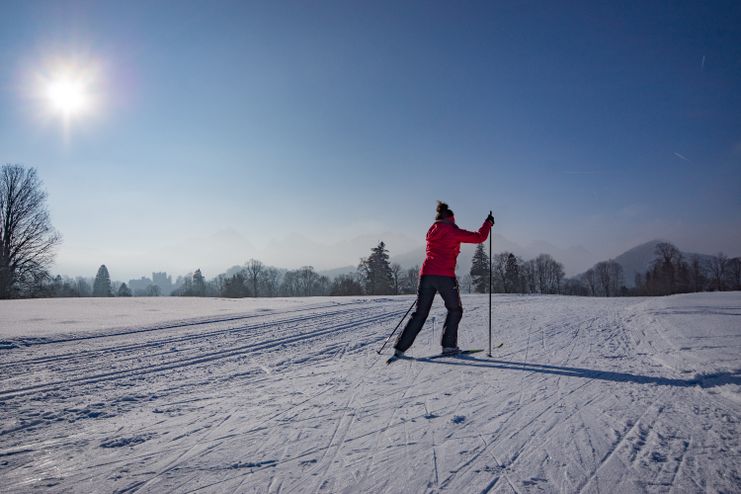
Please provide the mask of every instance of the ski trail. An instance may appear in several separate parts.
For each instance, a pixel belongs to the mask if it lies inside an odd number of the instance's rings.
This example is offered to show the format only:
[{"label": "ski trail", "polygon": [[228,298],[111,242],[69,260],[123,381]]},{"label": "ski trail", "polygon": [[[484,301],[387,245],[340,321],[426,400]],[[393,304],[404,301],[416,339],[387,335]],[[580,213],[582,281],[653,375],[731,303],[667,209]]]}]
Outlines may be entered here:
[{"label": "ski trail", "polygon": [[[24,339],[20,341],[24,347],[45,346],[101,339],[122,336],[134,335],[159,331],[184,328],[203,325],[264,317],[270,314],[255,313],[249,314],[241,314],[219,317],[198,318],[193,320],[175,321],[168,323],[140,328],[132,327],[113,328],[87,334],[64,334],[49,338]],[[351,306],[367,303],[363,301],[354,301],[341,303],[322,304],[291,309],[285,309],[282,314],[312,310],[318,310],[342,306]]]},{"label": "ski trail", "polygon": [[[561,492],[733,492],[741,471],[738,463],[739,369],[738,294],[695,294],[644,300],[546,296],[497,296],[493,323],[506,346],[495,358],[465,357],[428,362],[404,361],[385,367],[374,351],[412,301],[390,298],[371,299],[352,307],[334,307],[292,314],[277,311],[261,319],[219,323],[90,340],[79,348],[72,342],[0,351],[0,393],[38,385],[38,390],[0,398],[0,476],[7,492],[74,492],[87,485],[106,492],[453,492],[492,493]],[[459,337],[463,347],[476,347],[488,339],[486,297],[466,296],[468,311]],[[429,337],[420,334],[418,353],[426,354]],[[148,373],[140,371],[178,363],[186,365]],[[114,372],[108,380],[84,381]],[[672,348],[656,332],[676,343]],[[445,313],[440,304],[432,313]]]},{"label": "ski trail", "polygon": [[[338,311],[287,318],[251,325],[232,327],[218,330],[206,331],[201,331],[195,334],[181,335],[155,339],[140,343],[113,345],[97,349],[82,350],[28,359],[11,360],[0,364],[0,368],[22,365],[26,366],[72,360],[79,360],[83,357],[96,358],[101,358],[111,354],[117,354],[164,346],[174,343],[191,342],[213,338],[218,336],[245,333],[252,337],[261,335],[256,330],[263,330],[263,333],[286,324],[301,323],[316,320],[325,320],[329,316],[343,315],[350,313],[359,313],[359,309],[347,309]],[[115,336],[128,336],[137,332],[115,334]],[[173,326],[174,329],[181,326]]]},{"label": "ski trail", "polygon": [[136,367],[120,371],[106,372],[90,376],[71,378],[64,381],[58,381],[0,391],[0,398],[16,397],[20,395],[45,391],[53,391],[62,386],[67,386],[71,384],[91,384],[105,381],[116,380],[126,377],[134,377],[176,369],[184,367],[207,363],[217,360],[231,358],[283,345],[300,342],[332,334],[342,330],[370,324],[374,324],[391,319],[396,316],[383,314],[365,318],[353,323],[342,323],[336,326],[300,335],[287,337],[255,345],[247,345],[239,346],[230,350],[220,350],[204,353],[200,356],[180,359],[176,358],[154,367],[146,366]]}]

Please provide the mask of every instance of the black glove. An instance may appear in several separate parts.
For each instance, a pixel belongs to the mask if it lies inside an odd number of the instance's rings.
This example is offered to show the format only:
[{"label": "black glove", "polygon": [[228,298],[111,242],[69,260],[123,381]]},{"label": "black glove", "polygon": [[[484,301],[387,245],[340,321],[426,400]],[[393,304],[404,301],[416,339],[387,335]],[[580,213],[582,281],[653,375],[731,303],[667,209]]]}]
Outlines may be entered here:
[{"label": "black glove", "polygon": [[487,216],[486,220],[490,222],[493,227],[495,225],[495,221],[493,216],[491,213]]}]

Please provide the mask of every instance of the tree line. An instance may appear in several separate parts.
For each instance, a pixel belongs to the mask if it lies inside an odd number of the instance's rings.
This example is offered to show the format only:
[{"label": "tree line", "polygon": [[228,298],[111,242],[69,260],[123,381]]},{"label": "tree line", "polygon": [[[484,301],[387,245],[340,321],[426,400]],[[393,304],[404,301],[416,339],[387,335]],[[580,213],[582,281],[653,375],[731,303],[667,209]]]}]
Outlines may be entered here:
[{"label": "tree line", "polygon": [[275,297],[320,296],[390,295],[416,292],[419,267],[403,270],[400,265],[390,263],[388,250],[382,240],[376,247],[372,248],[369,256],[361,259],[355,272],[337,275],[333,280],[316,272],[312,266],[306,266],[293,270],[284,270],[269,266],[256,259],[251,259],[243,266],[207,280],[199,268],[191,275],[186,276],[182,285],[171,294],[177,296],[216,296],[233,298],[252,297]]},{"label": "tree line", "polygon": [[[525,261],[511,252],[502,252],[491,256],[491,289],[493,293],[518,293],[555,294],[562,293],[564,278],[564,266],[547,254],[542,254],[533,259]],[[465,291],[477,293],[489,293],[490,273],[489,257],[485,252],[483,244],[478,244],[476,248],[472,260],[472,265],[468,275],[463,277],[462,284]]]},{"label": "tree line", "polygon": [[[397,263],[391,263],[387,246],[382,240],[359,263],[355,271],[331,279],[316,272],[311,265],[292,270],[284,270],[268,266],[255,258],[208,281],[200,269],[179,279],[173,293],[161,293],[160,286],[152,285],[134,294],[126,284],[113,284],[106,265],[101,265],[92,283],[81,277],[74,278],[52,277],[48,270],[54,256],[54,249],[61,241],[61,235],[52,227],[41,182],[34,168],[5,164],[0,169],[0,298],[158,295],[242,297],[283,297],[328,295],[339,296],[412,294],[416,292],[420,267],[403,268]],[[491,280],[489,275],[490,261],[482,243],[476,247],[471,268],[462,278],[462,289],[467,292],[486,293],[490,289],[496,293],[525,293],[597,296],[627,296],[660,295],[711,290],[741,290],[741,259],[728,257],[721,253],[714,256],[685,256],[671,243],[663,242],[656,245],[654,258],[647,272],[636,275],[633,288],[626,287],[622,265],[613,260],[598,263],[578,277],[565,278],[563,265],[546,253],[526,261],[510,252],[497,253],[491,260]]]},{"label": "tree line", "polygon": [[[546,253],[526,261],[510,252],[497,253],[492,258],[492,293],[553,294],[609,297],[622,296],[650,296],[713,290],[741,290],[741,258],[728,259],[723,253],[705,258],[695,255],[687,259],[672,243],[657,243],[651,267],[645,273],[636,275],[634,288],[625,287],[622,265],[613,260],[599,262],[578,277],[566,278],[562,264]],[[179,279],[175,290],[169,294],[161,294],[158,286],[150,286],[145,296],[161,295],[235,298],[254,297],[343,296],[415,294],[419,278],[419,266],[406,269],[391,261],[385,243],[381,242],[372,248],[369,256],[361,259],[355,272],[338,275],[333,279],[317,273],[311,265],[294,270],[278,269],[255,259],[208,280],[199,269]],[[58,276],[40,285],[40,291],[33,296],[60,296],[133,296],[125,282],[113,287],[107,267],[102,264],[91,286],[84,278],[64,279]],[[462,290],[469,293],[489,293],[489,258],[482,243],[476,247],[470,270],[462,279]]]},{"label": "tree line", "polygon": [[721,252],[713,256],[706,256],[692,255],[688,258],[672,244],[667,242],[658,243],[655,249],[655,256],[650,268],[645,272],[636,274],[634,294],[639,295],[666,295],[679,293],[714,291],[741,290],[741,257],[729,258]]},{"label": "tree line", "polygon": [[655,246],[654,256],[647,271],[635,275],[633,287],[626,287],[622,265],[612,260],[598,263],[581,275],[566,281],[563,293],[569,295],[598,296],[656,296],[695,292],[741,290],[741,258],[728,258],[723,252],[712,256],[702,256],[694,254],[687,257],[675,246],[668,242],[660,242]]}]

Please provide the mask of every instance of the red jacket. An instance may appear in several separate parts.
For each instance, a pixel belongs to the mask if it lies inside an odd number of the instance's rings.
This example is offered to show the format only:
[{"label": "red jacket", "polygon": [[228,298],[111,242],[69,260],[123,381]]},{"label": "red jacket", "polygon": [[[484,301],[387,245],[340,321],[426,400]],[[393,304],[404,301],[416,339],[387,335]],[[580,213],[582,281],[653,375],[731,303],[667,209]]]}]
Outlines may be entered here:
[{"label": "red jacket", "polygon": [[484,242],[488,237],[492,226],[490,222],[485,220],[478,232],[473,232],[462,229],[457,226],[453,217],[437,221],[429,229],[426,236],[426,256],[420,272],[420,276],[429,275],[434,275],[450,277],[455,277],[456,260],[460,252],[460,243],[471,243],[476,244]]}]

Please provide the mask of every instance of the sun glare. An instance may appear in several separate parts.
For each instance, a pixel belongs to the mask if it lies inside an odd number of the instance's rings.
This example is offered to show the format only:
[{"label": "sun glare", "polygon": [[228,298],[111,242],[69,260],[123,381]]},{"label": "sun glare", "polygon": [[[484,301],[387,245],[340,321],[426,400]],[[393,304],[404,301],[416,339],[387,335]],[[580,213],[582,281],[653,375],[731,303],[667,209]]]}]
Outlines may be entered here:
[{"label": "sun glare", "polygon": [[85,110],[88,99],[85,86],[81,81],[68,76],[61,76],[48,83],[46,94],[52,109],[56,112],[60,113],[65,117],[71,117],[79,114]]},{"label": "sun glare", "polygon": [[69,59],[65,61],[59,60],[48,62],[44,68],[40,70],[37,76],[36,96],[46,117],[61,118],[66,127],[78,118],[93,113],[97,108],[98,76],[99,72],[97,65],[88,60],[79,60]]}]

